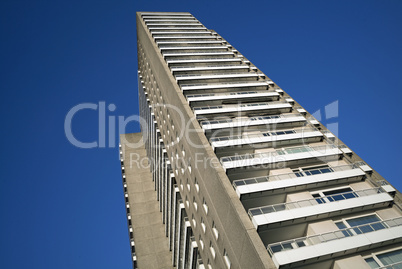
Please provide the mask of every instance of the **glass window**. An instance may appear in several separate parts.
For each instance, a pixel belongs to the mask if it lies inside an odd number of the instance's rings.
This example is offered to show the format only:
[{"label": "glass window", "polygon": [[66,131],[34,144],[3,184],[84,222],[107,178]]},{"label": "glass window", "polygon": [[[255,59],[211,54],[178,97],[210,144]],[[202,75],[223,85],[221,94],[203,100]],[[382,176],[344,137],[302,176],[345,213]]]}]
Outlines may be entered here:
[{"label": "glass window", "polygon": [[219,234],[218,235],[218,230],[217,229],[214,221],[213,220],[212,226],[212,230],[215,236],[215,239],[218,240]]},{"label": "glass window", "polygon": [[[377,258],[385,265],[389,265],[402,262],[402,249],[400,249],[395,251],[383,254],[377,255]],[[402,268],[402,264],[398,264],[400,265],[397,265],[393,268]]]},{"label": "glass window", "polygon": [[374,269],[375,268],[377,268],[381,266],[372,258],[368,258],[364,260],[369,264],[370,267]]},{"label": "glass window", "polygon": [[[348,228],[342,221],[335,223],[340,230]],[[345,230],[341,232],[343,233],[345,237],[353,236],[352,232],[349,230]]]},{"label": "glass window", "polygon": [[386,228],[384,224],[382,223],[377,223],[382,220],[377,216],[375,215],[371,215],[367,216],[345,220],[350,227],[354,227],[359,226],[358,228],[353,229],[356,234],[358,234],[370,232]]},{"label": "glass window", "polygon": [[316,193],[318,194],[313,194],[312,196],[317,199],[314,199],[320,204],[326,203],[324,202],[326,201],[322,198],[321,198],[320,194]]},{"label": "glass window", "polygon": [[[349,188],[345,188],[334,190],[324,192],[322,193],[326,196],[331,196],[327,198],[330,202],[353,198],[357,197],[357,194],[353,193],[351,188],[347,187]],[[337,195],[338,194],[340,195]]]},{"label": "glass window", "polygon": [[230,268],[231,267],[231,263],[229,257],[228,258],[228,254],[225,248],[224,251],[224,258],[227,268]]},{"label": "glass window", "polygon": [[387,253],[375,254],[374,254],[370,257],[366,258],[365,260],[371,268],[383,268],[402,269],[402,249],[398,249],[398,250],[391,251]]}]

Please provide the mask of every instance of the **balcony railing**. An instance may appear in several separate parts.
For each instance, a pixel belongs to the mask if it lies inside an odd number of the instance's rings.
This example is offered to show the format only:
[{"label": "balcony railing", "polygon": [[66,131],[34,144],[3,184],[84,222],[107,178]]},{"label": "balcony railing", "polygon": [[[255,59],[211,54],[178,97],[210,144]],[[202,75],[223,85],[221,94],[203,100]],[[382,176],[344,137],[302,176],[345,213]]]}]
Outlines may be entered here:
[{"label": "balcony railing", "polygon": [[286,241],[270,244],[266,247],[271,257],[276,253],[304,247],[307,246],[315,245],[335,240],[343,239],[344,238],[354,236],[361,234],[373,232],[379,230],[400,226],[402,226],[402,217],[392,219],[383,221],[374,222],[357,226],[350,228],[342,229],[331,232],[313,235],[309,236]]},{"label": "balcony railing", "polygon": [[154,39],[214,39],[215,41],[215,37],[211,35],[205,36],[170,36],[162,35],[160,36],[154,36]]},{"label": "balcony railing", "polygon": [[281,115],[263,116],[251,117],[244,119],[243,118],[238,120],[232,119],[210,120],[212,121],[205,120],[201,121],[200,124],[201,126],[205,125],[226,124],[233,124],[229,127],[236,127],[234,123],[242,123],[240,124],[246,123],[245,126],[252,125],[251,123],[257,121],[263,121],[278,120],[278,124],[279,123],[281,119],[291,118],[298,117],[304,117],[300,114],[279,114]]},{"label": "balcony railing", "polygon": [[354,198],[368,196],[385,192],[381,187],[377,188],[373,188],[355,191],[351,191],[342,193],[325,196],[309,199],[297,201],[266,206],[254,208],[249,209],[248,213],[251,219],[254,216],[266,214],[276,212],[298,208],[313,206],[328,202],[333,202],[350,199]]},{"label": "balcony railing", "polygon": [[301,133],[311,132],[318,131],[318,129],[310,127],[305,128],[292,130],[275,131],[269,132],[264,132],[248,134],[240,135],[223,136],[219,137],[214,137],[210,139],[210,142],[220,142],[232,140],[245,140],[246,143],[251,141],[248,139],[257,138],[262,138],[276,136],[292,134]]},{"label": "balcony railing", "polygon": [[207,66],[200,67],[198,66],[185,66],[173,67],[172,66],[171,71],[182,71],[183,69],[187,69],[190,71],[194,70],[198,70],[221,69],[246,69],[250,68],[246,65],[209,65]]},{"label": "balcony railing", "polygon": [[199,83],[193,84],[187,84],[181,85],[182,90],[186,90],[207,89],[216,89],[223,88],[242,87],[267,86],[274,83],[272,81],[266,80],[267,81],[255,82],[221,82],[218,84]]},{"label": "balcony railing", "polygon": [[319,151],[324,151],[338,148],[334,145],[323,145],[321,146],[303,146],[287,148],[283,150],[277,150],[272,152],[252,153],[253,154],[237,155],[233,156],[223,157],[220,159],[221,163],[235,161],[247,160],[252,159],[258,158],[263,159],[271,159],[280,156],[288,155],[306,152]]},{"label": "balcony railing", "polygon": [[246,92],[242,92],[224,93],[214,93],[202,94],[186,95],[187,98],[202,97],[219,96],[225,96],[232,95],[230,96],[236,95],[243,96],[241,95],[250,94],[255,94],[259,93],[264,94],[268,93],[272,94],[272,92],[264,91],[265,92],[249,91],[244,91]]},{"label": "balcony railing", "polygon": [[304,176],[309,176],[321,174],[337,172],[341,171],[345,171],[360,168],[356,163],[354,164],[335,166],[325,168],[311,169],[303,171],[303,173],[299,172],[295,172],[283,174],[258,177],[243,179],[233,181],[233,185],[235,189],[239,186],[255,184],[263,182],[269,182],[288,179],[293,178]]},{"label": "balcony railing", "polygon": [[396,263],[394,263],[387,265],[375,268],[376,269],[401,269],[402,267],[402,261]]},{"label": "balcony railing", "polygon": [[[177,62],[181,63],[190,62],[241,62],[241,59],[237,58],[231,58],[213,57],[204,57],[206,58],[198,59],[191,59],[171,60],[167,60],[168,63],[173,63]],[[198,85],[200,84],[191,84],[194,85]],[[202,84],[200,85],[205,85],[206,84]]]},{"label": "balcony railing", "polygon": [[221,109],[226,108],[246,108],[262,106],[272,107],[276,108],[278,104],[279,105],[284,104],[288,104],[287,102],[279,101],[274,101],[272,102],[267,102],[255,103],[241,104],[225,105],[209,106],[195,107],[192,109],[196,111],[201,110]]},{"label": "balcony railing", "polygon": [[160,50],[185,50],[202,49],[227,49],[227,47],[225,46],[198,46],[188,47],[184,46],[178,47],[173,47],[159,46]]},{"label": "balcony railing", "polygon": [[177,75],[175,76],[176,78],[183,77],[183,78],[186,77],[194,78],[208,76],[218,76],[216,77],[223,76],[227,76],[231,75],[235,76],[239,75],[256,76],[260,75],[261,74],[253,73],[247,73],[234,72],[230,73],[225,73],[207,74],[195,74]]}]

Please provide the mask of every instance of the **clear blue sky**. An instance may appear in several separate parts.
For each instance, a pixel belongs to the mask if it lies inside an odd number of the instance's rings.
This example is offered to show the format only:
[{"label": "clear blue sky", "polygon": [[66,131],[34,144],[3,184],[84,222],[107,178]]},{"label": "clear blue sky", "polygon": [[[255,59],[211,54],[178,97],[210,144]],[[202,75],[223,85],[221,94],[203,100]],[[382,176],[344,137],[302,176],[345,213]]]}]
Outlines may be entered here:
[{"label": "clear blue sky", "polygon": [[[116,111],[108,112],[107,116],[129,116],[137,113],[136,69],[137,65],[136,48],[135,11],[189,11],[208,27],[218,32],[309,111],[314,112],[337,100],[339,101],[339,117],[328,119],[328,123],[339,123],[339,137],[390,182],[402,190],[402,186],[399,170],[401,159],[401,122],[400,109],[402,82],[402,1],[320,1],[201,1],[99,0],[69,1],[40,1],[2,0],[0,4],[1,57],[0,61],[1,113],[0,228],[0,268],[99,268],[130,268],[131,264],[117,147],[81,149],[69,144],[64,133],[64,118],[72,107],[84,102],[97,104],[101,101],[116,105]],[[82,141],[96,141],[98,125],[97,110],[84,110],[73,119],[73,133]],[[126,132],[138,131],[138,126],[130,124]]]}]

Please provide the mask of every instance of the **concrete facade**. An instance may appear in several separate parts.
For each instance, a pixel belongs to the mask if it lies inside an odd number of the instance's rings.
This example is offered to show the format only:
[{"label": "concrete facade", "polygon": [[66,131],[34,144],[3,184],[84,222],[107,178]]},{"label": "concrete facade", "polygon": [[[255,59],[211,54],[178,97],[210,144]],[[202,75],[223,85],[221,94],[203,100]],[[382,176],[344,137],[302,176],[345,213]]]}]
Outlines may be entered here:
[{"label": "concrete facade", "polygon": [[[121,137],[121,158],[126,195],[126,204],[152,217],[135,215],[128,210],[130,236],[136,247],[132,249],[135,268],[169,268],[162,264],[145,265],[147,249],[153,248],[156,256],[166,257],[167,250],[170,256],[169,266],[180,268],[348,268],[353,265],[368,265],[372,258],[380,266],[386,265],[380,253],[388,253],[395,261],[402,239],[401,194],[364,162],[295,101],[216,32],[207,29],[189,13],[171,13],[137,12],[137,21],[139,98],[143,149],[136,144],[140,136],[132,134]],[[160,245],[140,245],[148,217],[150,226],[154,225]],[[157,201],[157,210],[143,211],[141,203]],[[143,161],[151,166],[136,169],[134,164]],[[142,219],[137,226],[135,217]],[[138,185],[146,175],[147,181]]]}]

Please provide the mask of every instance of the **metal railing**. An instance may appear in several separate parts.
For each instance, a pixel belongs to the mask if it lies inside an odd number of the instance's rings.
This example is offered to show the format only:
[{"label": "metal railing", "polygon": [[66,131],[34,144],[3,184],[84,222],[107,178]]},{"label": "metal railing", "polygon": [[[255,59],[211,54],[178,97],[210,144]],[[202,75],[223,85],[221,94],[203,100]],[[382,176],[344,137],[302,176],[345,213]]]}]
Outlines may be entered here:
[{"label": "metal railing", "polygon": [[252,73],[244,72],[243,73],[237,72],[233,72],[231,73],[222,73],[204,74],[195,74],[177,75],[174,77],[195,77],[212,76],[218,76],[235,75],[243,75],[252,76],[256,76],[260,75],[256,73]]},{"label": "metal railing", "polygon": [[304,128],[289,130],[276,131],[268,132],[262,132],[249,134],[237,135],[226,136],[216,137],[210,138],[210,142],[226,141],[231,140],[251,139],[254,138],[261,138],[273,136],[287,135],[289,134],[302,133],[309,132],[318,131],[318,129],[311,127],[306,127],[308,128]]},{"label": "metal railing", "polygon": [[252,159],[257,158],[271,158],[279,156],[295,154],[305,152],[328,150],[337,149],[337,146],[329,144],[330,145],[314,146],[301,146],[297,147],[287,148],[283,150],[278,150],[271,152],[254,153],[242,155],[238,155],[225,157],[220,158],[220,161],[223,162],[235,161]]},{"label": "metal railing", "polygon": [[230,67],[236,69],[243,69],[250,68],[246,65],[210,65],[202,67],[196,66],[186,66],[172,67],[171,69],[172,71],[176,71],[177,68],[177,71],[181,71],[180,69],[184,68],[189,69],[196,68],[194,69],[203,68],[211,68],[220,67],[225,68]]},{"label": "metal railing", "polygon": [[241,62],[241,59],[235,58],[226,58],[212,57],[214,58],[210,58],[194,59],[187,59],[171,60],[167,60],[167,62],[171,63],[187,61],[192,62],[202,62],[215,61],[217,60],[221,62],[229,61],[232,62]]},{"label": "metal railing", "polygon": [[235,189],[239,186],[246,185],[255,184],[263,182],[268,182],[273,181],[284,180],[292,178],[317,175],[328,173],[357,169],[360,167],[355,162],[354,164],[342,165],[338,166],[334,166],[323,168],[311,169],[300,171],[289,173],[259,177],[235,180],[233,181],[233,185]]},{"label": "metal railing", "polygon": [[196,52],[192,52],[174,53],[170,52],[162,53],[162,54],[165,58],[166,56],[168,57],[183,56],[187,56],[200,54],[212,55],[216,54],[227,55],[231,55],[234,53],[230,51],[198,51]]},{"label": "metal railing", "polygon": [[401,269],[402,267],[402,261],[399,262],[383,266],[376,268],[377,269]]},{"label": "metal railing", "polygon": [[193,110],[204,110],[222,108],[234,108],[247,107],[266,106],[270,107],[281,104],[288,104],[287,102],[281,101],[274,101],[270,102],[253,103],[243,104],[238,104],[224,105],[210,106],[194,107]]},{"label": "metal railing", "polygon": [[169,50],[173,50],[180,49],[178,50],[187,49],[214,49],[212,48],[221,49],[227,49],[227,47],[225,46],[202,46],[199,45],[195,46],[180,46],[176,47],[166,46],[159,46],[159,49],[164,50],[168,49]]},{"label": "metal railing", "polygon": [[272,93],[268,91],[259,91],[261,92],[253,91],[246,91],[244,92],[238,92],[220,93],[212,93],[202,94],[186,95],[187,98],[196,97],[200,97],[217,96],[222,96],[235,95],[239,95],[241,96],[247,94],[252,94],[263,93],[261,94],[268,93]]},{"label": "metal railing", "polygon": [[350,191],[331,195],[314,198],[297,201],[266,206],[248,209],[249,218],[253,218],[254,216],[287,210],[317,205],[330,202],[334,202],[344,200],[360,197],[369,196],[385,192],[381,187],[377,188],[373,188],[355,191]]},{"label": "metal railing", "polygon": [[[217,85],[226,85],[243,84],[248,84],[252,85],[257,83],[258,84],[264,84],[269,85],[267,84],[273,81],[265,80],[265,81],[261,81],[253,82],[249,81],[231,82],[221,82]],[[208,83],[196,83],[194,84],[186,84],[180,85],[181,87],[194,86],[201,86],[212,85]]]},{"label": "metal railing", "polygon": [[272,258],[275,253],[290,250],[312,245],[316,245],[322,243],[345,238],[375,231],[399,226],[402,226],[402,217],[396,218],[382,221],[374,222],[353,227],[320,234],[312,235],[295,239],[270,244],[266,247],[268,251]]}]

